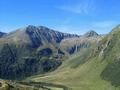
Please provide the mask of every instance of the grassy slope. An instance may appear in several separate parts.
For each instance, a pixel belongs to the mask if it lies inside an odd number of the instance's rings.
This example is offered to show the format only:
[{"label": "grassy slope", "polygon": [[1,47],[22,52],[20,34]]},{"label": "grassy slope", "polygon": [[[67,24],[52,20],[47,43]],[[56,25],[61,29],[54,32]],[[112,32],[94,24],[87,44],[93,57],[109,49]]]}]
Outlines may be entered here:
[{"label": "grassy slope", "polygon": [[103,55],[105,56],[102,58],[108,62],[108,64],[103,71],[101,75],[103,79],[111,82],[112,84],[113,85],[117,87],[118,86],[120,86],[120,26],[117,27],[112,31],[108,37],[108,39],[109,43],[107,48],[105,48]]},{"label": "grassy slope", "polygon": [[[65,62],[66,63],[62,65],[58,70],[47,75],[43,77],[41,77],[37,76],[32,78],[32,80],[39,81],[49,82],[65,85],[73,89],[74,90],[115,90],[115,87],[114,87],[108,82],[101,79],[100,75],[102,71],[106,65],[108,63],[104,62],[100,62],[102,61],[96,58],[93,59],[88,61],[82,65],[80,65],[81,59],[80,57],[83,56],[83,53],[79,53],[79,55],[76,55],[72,57],[72,58]],[[88,52],[86,49],[84,52]],[[76,66],[77,67],[72,67],[72,66]],[[74,61],[74,63],[70,63],[72,62]]]},{"label": "grassy slope", "polygon": [[[90,50],[84,49],[80,52],[75,55],[73,55],[70,59],[65,61],[63,65],[57,70],[46,75],[40,76],[35,76],[28,79],[30,79],[36,81],[41,81],[55,83],[64,85],[69,87],[73,89],[74,90],[120,90],[120,77],[119,79],[120,73],[120,69],[119,71],[120,65],[120,61],[119,57],[120,53],[120,29],[118,26],[117,28],[107,36],[100,42],[102,43],[100,46],[101,50],[96,53],[96,55],[89,58],[91,51],[92,53],[92,49]],[[101,51],[102,49],[102,53]],[[115,87],[116,86],[118,87]]]}]

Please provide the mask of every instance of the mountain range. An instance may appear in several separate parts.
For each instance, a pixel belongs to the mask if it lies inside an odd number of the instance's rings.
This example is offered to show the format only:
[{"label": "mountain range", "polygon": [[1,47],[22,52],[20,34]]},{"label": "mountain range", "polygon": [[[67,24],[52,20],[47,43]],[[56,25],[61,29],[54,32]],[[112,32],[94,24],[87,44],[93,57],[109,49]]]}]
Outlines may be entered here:
[{"label": "mountain range", "polygon": [[[120,27],[119,25],[112,30],[109,34],[105,35],[101,35],[97,34],[94,30],[89,31],[83,35],[78,35],[74,34],[64,33],[54,30],[48,28],[44,26],[35,26],[29,25],[29,26],[15,30],[15,31],[8,33],[4,33],[0,32],[0,78],[3,79],[20,81],[21,80],[25,83],[25,82],[29,83],[30,86],[32,82],[40,83],[39,84],[46,90],[101,90],[120,90],[120,56],[119,58],[120,50]],[[16,84],[13,85],[13,82],[3,80],[2,83],[6,82],[9,86],[11,82],[12,83],[13,87],[17,87]],[[30,90],[29,87],[28,90]]]}]

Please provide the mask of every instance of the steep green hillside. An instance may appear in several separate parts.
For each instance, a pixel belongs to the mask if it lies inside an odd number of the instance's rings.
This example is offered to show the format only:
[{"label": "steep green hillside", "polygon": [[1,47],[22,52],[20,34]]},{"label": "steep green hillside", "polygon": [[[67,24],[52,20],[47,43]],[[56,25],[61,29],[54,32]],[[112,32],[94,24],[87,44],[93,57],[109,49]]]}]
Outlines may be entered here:
[{"label": "steep green hillside", "polygon": [[120,86],[120,26],[117,26],[110,34],[109,36],[108,34],[107,44],[109,45],[105,48],[104,49],[103,53],[102,51],[103,56],[103,60],[105,60],[109,63],[107,65],[101,74],[101,76],[103,79],[111,82],[111,84],[117,87],[118,86]]},{"label": "steep green hillside", "polygon": [[71,57],[70,59],[65,61],[63,65],[61,66],[55,71],[48,74],[35,76],[27,79],[29,80],[38,81],[36,82],[42,81],[51,83],[55,83],[64,85],[74,90],[120,90],[120,61],[119,57],[120,53],[120,26],[117,26],[115,29],[106,36],[102,38],[102,40],[96,45],[98,46],[93,46],[92,48],[86,49],[82,49],[82,51],[72,56]]},{"label": "steep green hillside", "polygon": [[69,59],[69,61],[64,62],[64,64],[57,70],[53,72],[43,76],[42,75],[38,76],[33,76],[35,77],[28,78],[28,80],[30,79],[34,81],[38,81],[36,82],[42,81],[51,83],[55,83],[64,85],[74,90],[109,90],[109,88],[110,88],[114,90],[114,87],[111,86],[110,83],[101,79],[100,75],[102,71],[105,67],[106,66],[106,62],[100,62],[102,61],[97,58],[94,58],[90,59],[90,56],[91,50],[83,49],[82,52],[79,53],[73,56]]}]

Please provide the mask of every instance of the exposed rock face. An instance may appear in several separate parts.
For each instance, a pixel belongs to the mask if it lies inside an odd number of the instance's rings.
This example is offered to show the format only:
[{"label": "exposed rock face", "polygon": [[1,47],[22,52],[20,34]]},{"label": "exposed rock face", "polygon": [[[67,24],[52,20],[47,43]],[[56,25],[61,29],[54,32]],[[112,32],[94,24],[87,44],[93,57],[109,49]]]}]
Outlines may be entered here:
[{"label": "exposed rock face", "polygon": [[60,42],[60,47],[64,50],[68,52],[70,54],[74,54],[76,52],[80,51],[80,49],[85,48],[89,48],[94,45],[95,45],[100,41],[101,37],[98,35],[92,35],[90,32],[88,36],[88,33],[86,36],[86,34],[82,36],[74,38],[69,38],[62,40],[61,44]]},{"label": "exposed rock face", "polygon": [[39,27],[31,26],[31,25],[26,28],[26,32],[29,36],[29,37],[34,45],[32,46],[34,47],[38,47],[44,45],[42,44],[46,44],[46,41],[48,43],[55,44],[60,43],[62,39],[63,41],[64,38],[79,37],[78,35],[63,33],[49,29],[49,28],[42,26],[37,26]]}]

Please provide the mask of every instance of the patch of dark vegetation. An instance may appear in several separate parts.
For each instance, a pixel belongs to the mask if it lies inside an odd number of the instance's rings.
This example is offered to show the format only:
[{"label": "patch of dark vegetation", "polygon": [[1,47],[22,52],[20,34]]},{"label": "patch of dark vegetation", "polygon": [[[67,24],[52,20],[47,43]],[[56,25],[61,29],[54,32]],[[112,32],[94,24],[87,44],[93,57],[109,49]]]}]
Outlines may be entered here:
[{"label": "patch of dark vegetation", "polygon": [[111,82],[111,84],[117,87],[120,86],[120,60],[115,60],[115,61],[107,65],[107,66],[103,71],[101,74],[102,79],[106,80]]},{"label": "patch of dark vegetation", "polygon": [[21,48],[15,45],[9,44],[10,45],[6,44],[1,48],[0,53],[0,78],[7,79],[24,79],[24,78],[32,75],[44,73],[55,70],[55,69],[61,65],[61,61],[56,60],[54,59],[49,60],[51,59],[49,59],[52,54],[52,50],[49,48],[43,49],[38,52],[39,53],[34,53],[34,51],[30,50],[32,51],[25,49],[27,48]]},{"label": "patch of dark vegetation", "polygon": [[53,52],[52,51],[50,48],[46,48],[41,50],[37,53],[38,55],[39,56],[48,56],[52,55]]},{"label": "patch of dark vegetation", "polygon": [[2,87],[2,83],[0,81],[0,87]]}]

